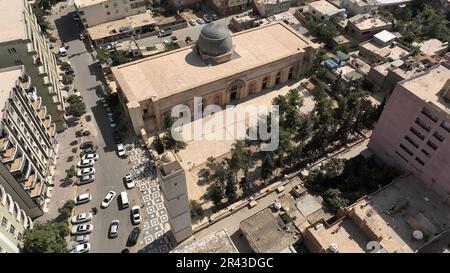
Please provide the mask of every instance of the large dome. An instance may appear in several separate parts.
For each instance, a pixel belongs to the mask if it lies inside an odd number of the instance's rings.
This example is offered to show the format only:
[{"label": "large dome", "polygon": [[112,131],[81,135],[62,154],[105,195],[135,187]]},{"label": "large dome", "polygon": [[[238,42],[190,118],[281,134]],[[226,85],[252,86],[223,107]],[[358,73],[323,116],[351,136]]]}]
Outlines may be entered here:
[{"label": "large dome", "polygon": [[229,30],[225,27],[221,25],[215,23],[211,23],[203,27],[199,36],[197,43],[197,47],[200,53],[212,56],[218,56],[230,52],[232,49],[232,41]]}]

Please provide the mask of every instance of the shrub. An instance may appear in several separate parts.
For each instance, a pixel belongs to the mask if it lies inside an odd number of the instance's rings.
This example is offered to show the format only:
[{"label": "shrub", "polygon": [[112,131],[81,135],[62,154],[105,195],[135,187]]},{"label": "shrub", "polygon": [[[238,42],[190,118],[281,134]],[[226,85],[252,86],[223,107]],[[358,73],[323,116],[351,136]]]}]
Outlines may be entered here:
[{"label": "shrub", "polygon": [[71,178],[75,176],[76,174],[76,169],[74,165],[73,165],[68,169],[66,171],[67,178]]}]

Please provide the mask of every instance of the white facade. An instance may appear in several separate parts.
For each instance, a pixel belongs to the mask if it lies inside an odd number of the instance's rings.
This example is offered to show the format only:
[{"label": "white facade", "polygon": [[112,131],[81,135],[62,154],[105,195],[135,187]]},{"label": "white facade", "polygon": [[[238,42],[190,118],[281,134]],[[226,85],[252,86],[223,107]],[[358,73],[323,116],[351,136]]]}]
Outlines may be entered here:
[{"label": "white facade", "polygon": [[186,239],[192,235],[192,229],[190,212],[188,194],[187,196],[186,176],[185,172],[178,161],[172,153],[168,152],[161,156],[161,159],[157,161],[157,168],[160,180],[161,187],[164,198],[164,202],[167,210],[169,223],[176,242],[180,242]]},{"label": "white facade", "polygon": [[61,85],[59,71],[54,54],[50,51],[48,42],[41,32],[40,28],[30,6],[26,0],[0,0],[0,68],[3,68],[20,65],[24,65],[28,75],[32,80],[48,110],[57,126],[58,131],[63,129],[64,122],[65,99],[65,91],[61,90]]},{"label": "white facade", "polygon": [[146,12],[145,0],[75,0],[74,2],[82,21],[86,28],[112,21],[124,18],[130,16]]},{"label": "white facade", "polygon": [[56,137],[56,129],[51,117],[47,111],[47,107],[42,104],[42,98],[37,95],[37,90],[32,84],[32,79],[26,74],[23,66],[0,69],[0,108],[2,111],[0,115],[0,154],[1,162],[15,179],[27,193],[30,197],[40,208],[44,207],[47,196],[48,187],[52,184],[57,146]]},{"label": "white facade", "polygon": [[345,9],[341,8],[339,8],[335,6],[329,2],[324,0],[320,0],[318,1],[310,2],[306,3],[307,11],[307,12],[318,20],[321,21],[328,21],[332,19],[337,17],[342,16],[345,14]]}]

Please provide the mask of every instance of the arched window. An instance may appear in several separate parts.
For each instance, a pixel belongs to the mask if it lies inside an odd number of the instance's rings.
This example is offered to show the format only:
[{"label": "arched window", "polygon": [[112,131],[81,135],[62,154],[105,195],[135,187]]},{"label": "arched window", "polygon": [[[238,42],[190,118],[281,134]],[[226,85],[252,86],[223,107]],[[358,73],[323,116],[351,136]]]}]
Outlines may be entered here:
[{"label": "arched window", "polygon": [[289,69],[288,76],[288,80],[289,80],[293,79],[294,67],[292,67]]},{"label": "arched window", "polygon": [[268,76],[264,77],[264,78],[262,82],[262,89],[264,90],[268,88],[269,80],[269,76]]},{"label": "arched window", "polygon": [[279,84],[281,81],[281,71],[280,71],[278,72],[277,72],[275,80],[275,84]]}]

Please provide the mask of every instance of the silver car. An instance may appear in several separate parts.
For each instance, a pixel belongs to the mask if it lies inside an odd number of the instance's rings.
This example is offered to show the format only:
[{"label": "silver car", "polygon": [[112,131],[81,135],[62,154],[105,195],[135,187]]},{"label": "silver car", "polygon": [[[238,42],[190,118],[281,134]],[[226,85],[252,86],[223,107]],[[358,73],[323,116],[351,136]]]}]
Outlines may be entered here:
[{"label": "silver car", "polygon": [[119,228],[119,222],[120,224],[119,220],[113,220],[110,225],[109,234],[110,237],[112,238],[116,238],[118,236]]},{"label": "silver car", "polygon": [[87,225],[83,225],[73,226],[71,232],[72,235],[82,235],[91,233],[93,230],[93,225],[89,224],[85,224]]},{"label": "silver car", "polygon": [[88,222],[92,219],[93,214],[89,212],[87,213],[82,213],[75,216],[71,219],[72,224],[79,224],[83,223]]}]

